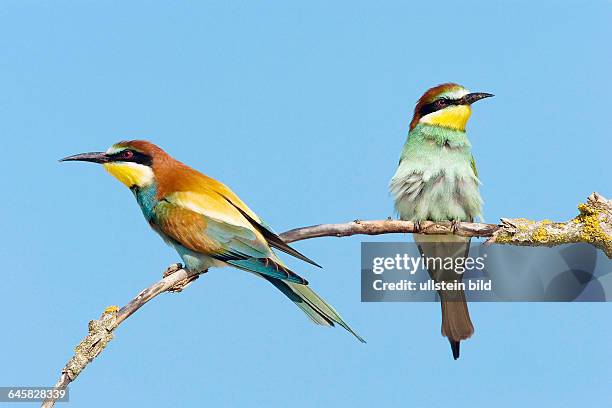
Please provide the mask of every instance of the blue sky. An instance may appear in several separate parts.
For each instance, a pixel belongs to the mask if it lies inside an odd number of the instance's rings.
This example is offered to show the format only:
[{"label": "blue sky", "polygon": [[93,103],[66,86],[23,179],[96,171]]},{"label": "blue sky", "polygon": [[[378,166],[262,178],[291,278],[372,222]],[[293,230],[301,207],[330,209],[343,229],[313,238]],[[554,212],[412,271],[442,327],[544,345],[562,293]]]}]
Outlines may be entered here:
[{"label": "blue sky", "polygon": [[[129,191],[94,165],[57,163],[65,155],[106,148],[120,139],[147,138],[192,166],[228,184],[277,231],[318,223],[384,218],[393,214],[387,187],[403,145],[415,101],[427,87],[450,80],[497,96],[475,106],[468,130],[481,176],[486,220],[494,222],[501,217],[568,219],[576,214],[576,205],[595,190],[612,197],[609,157],[611,38],[610,1],[410,2],[222,2],[4,1],[0,6],[0,121],[2,186],[0,255],[3,266],[0,302],[5,324],[0,341],[0,385],[51,385],[85,333],[87,323],[109,305],[122,304],[158,278],[167,265],[179,257],[150,231]],[[143,406],[405,406],[506,407],[610,405],[612,327],[610,304],[473,304],[470,308],[477,333],[462,346],[462,359],[453,362],[446,340],[441,337],[438,304],[360,304],[360,237],[316,239],[294,245],[326,268],[289,261],[369,342],[361,345],[343,330],[316,327],[268,283],[230,268],[211,271],[181,295],[161,295],[120,327],[105,353],[85,370],[71,389],[71,407]],[[395,241],[409,238],[398,235],[368,239]]]}]

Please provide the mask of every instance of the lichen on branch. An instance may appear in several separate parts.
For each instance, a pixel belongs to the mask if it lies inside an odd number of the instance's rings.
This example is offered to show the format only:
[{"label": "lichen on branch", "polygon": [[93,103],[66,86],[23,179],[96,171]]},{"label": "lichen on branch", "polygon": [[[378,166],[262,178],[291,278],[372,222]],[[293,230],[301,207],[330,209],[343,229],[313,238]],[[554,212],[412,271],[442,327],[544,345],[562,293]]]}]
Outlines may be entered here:
[{"label": "lichen on branch", "polygon": [[579,214],[574,218],[566,222],[552,222],[548,220],[533,221],[522,218],[514,219],[501,219],[502,224],[493,234],[488,243],[506,244],[524,246],[553,246],[574,243],[588,243],[602,250],[608,257],[612,259],[612,201],[606,199],[597,192],[588,197],[587,202],[578,206]]}]

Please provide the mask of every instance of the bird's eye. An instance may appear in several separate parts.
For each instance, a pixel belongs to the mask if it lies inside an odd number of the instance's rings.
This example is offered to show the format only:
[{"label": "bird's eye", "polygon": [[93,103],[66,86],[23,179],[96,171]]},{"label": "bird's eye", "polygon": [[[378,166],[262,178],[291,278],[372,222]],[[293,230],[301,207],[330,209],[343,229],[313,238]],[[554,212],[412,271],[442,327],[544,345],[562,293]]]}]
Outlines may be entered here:
[{"label": "bird's eye", "polygon": [[121,153],[121,158],[124,159],[128,159],[128,160],[133,158],[134,156],[134,152],[130,150],[126,150]]},{"label": "bird's eye", "polygon": [[439,106],[445,106],[446,104],[446,99],[440,99],[436,101],[436,104]]}]

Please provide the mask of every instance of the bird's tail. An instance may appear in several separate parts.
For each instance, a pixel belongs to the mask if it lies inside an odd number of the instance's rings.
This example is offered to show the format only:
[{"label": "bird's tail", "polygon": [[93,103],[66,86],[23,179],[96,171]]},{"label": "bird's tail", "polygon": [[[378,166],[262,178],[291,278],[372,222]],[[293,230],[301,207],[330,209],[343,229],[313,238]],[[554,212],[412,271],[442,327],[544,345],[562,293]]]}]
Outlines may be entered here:
[{"label": "bird's tail", "polygon": [[442,314],[442,326],[441,330],[443,336],[447,337],[450,343],[454,360],[458,359],[460,354],[460,341],[469,338],[474,332],[474,328],[470,318],[464,292],[464,290],[450,292],[448,291],[440,291]]},{"label": "bird's tail", "polygon": [[337,324],[345,329],[356,337],[360,341],[365,343],[365,340],[354,331],[342,318],[335,310],[335,309],[313,291],[309,286],[277,279],[268,276],[260,275],[271,283],[282,292],[301,309],[305,312],[308,317],[315,323],[324,326],[333,326]]},{"label": "bird's tail", "polygon": [[[468,338],[475,332],[468,311],[465,293],[462,289],[456,290],[439,290],[442,310],[442,335],[448,338],[452,351],[454,360],[459,359],[460,349],[460,341]],[[456,261],[468,256],[470,240],[465,238],[452,235],[444,236],[431,236],[420,234],[414,234],[415,241],[418,245],[422,255],[429,260],[445,260],[450,258]],[[439,283],[461,283],[463,278],[462,274],[457,273],[453,270],[444,268],[442,264],[437,262],[428,262],[428,271],[432,279]]]}]

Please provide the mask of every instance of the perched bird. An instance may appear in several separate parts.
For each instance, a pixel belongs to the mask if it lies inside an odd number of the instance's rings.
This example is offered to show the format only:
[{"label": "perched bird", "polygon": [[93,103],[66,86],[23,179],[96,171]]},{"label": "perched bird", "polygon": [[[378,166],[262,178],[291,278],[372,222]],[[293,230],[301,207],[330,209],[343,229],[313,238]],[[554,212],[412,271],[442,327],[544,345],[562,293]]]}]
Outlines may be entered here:
[{"label": "perched bird", "polygon": [[135,140],[116,143],[106,151],[80,154],[67,157],[60,161],[84,161],[102,164],[105,169],[132,191],[147,221],[166,243],[175,248],[189,270],[200,272],[212,267],[231,266],[250,272],[267,280],[303,310],[312,321],[323,326],[340,325],[360,340],[365,341],[349,327],[335,310],[309,287],[306,280],[286,267],[277,255],[273,252],[273,248],[317,266],[316,263],[289,246],[231,190],[223,184],[174,159],[159,147],[147,141]]},{"label": "perched bird", "polygon": [[[414,111],[407,140],[404,146],[397,169],[390,182],[390,191],[395,201],[395,208],[401,219],[416,221],[471,221],[481,214],[482,202],[479,190],[479,180],[466,131],[466,125],[471,113],[471,104],[477,101],[494,95],[487,93],[472,93],[463,87],[453,83],[445,83],[429,89],[419,100]],[[439,292],[442,309],[442,335],[449,339],[454,359],[458,359],[460,352],[460,341],[469,338],[474,332],[463,290],[456,291],[443,290]],[[454,235],[441,237],[414,233],[415,240],[425,258],[465,258],[468,254],[470,239]],[[439,263],[430,262],[428,271],[432,279],[438,282],[460,282],[463,275],[439,267]]]}]

